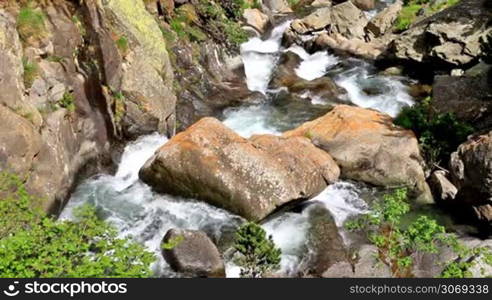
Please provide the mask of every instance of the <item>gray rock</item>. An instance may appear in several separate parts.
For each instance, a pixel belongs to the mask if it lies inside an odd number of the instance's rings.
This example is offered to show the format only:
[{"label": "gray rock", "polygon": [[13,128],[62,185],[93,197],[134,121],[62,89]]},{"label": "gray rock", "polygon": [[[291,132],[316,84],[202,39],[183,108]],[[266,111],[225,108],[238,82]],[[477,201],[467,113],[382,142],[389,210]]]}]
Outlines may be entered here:
[{"label": "gray rock", "polygon": [[395,40],[389,53],[393,55],[398,59],[409,60],[415,62],[422,62],[446,64],[449,66],[463,66],[477,59],[480,53],[480,37],[492,30],[488,24],[492,14],[492,10],[487,3],[488,0],[462,0],[457,4],[414,25],[402,34]]},{"label": "gray rock", "polygon": [[492,131],[487,134],[472,137],[466,142],[459,146],[457,151],[451,155],[450,165],[450,169],[452,181],[458,189],[458,194],[455,201],[461,206],[466,207],[471,210],[478,220],[487,224],[492,224]]},{"label": "gray rock", "polygon": [[447,179],[445,171],[438,170],[438,171],[433,172],[429,179],[429,184],[434,196],[435,201],[449,201],[454,200],[458,191],[456,187]]},{"label": "gray rock", "polygon": [[431,101],[432,111],[436,113],[453,113],[459,120],[470,124],[478,130],[490,128],[492,125],[492,86],[489,81],[487,73],[481,73],[476,76],[469,76],[467,75],[458,77],[452,76],[435,76],[432,92],[432,97],[433,101]]},{"label": "gray rock", "polygon": [[377,258],[378,252],[377,246],[369,245],[363,245],[358,252],[359,259],[354,265],[354,277],[359,278],[385,278],[392,277],[392,273],[389,267],[383,263]]},{"label": "gray rock", "polygon": [[286,0],[264,0],[262,3],[273,14],[282,14],[291,13],[293,12],[288,3]]},{"label": "gray rock", "polygon": [[336,269],[344,267],[348,260],[344,242],[335,223],[330,211],[326,209],[324,205],[320,204],[314,204],[309,207],[309,221],[310,225],[308,237],[308,247],[312,253],[309,257],[309,273],[316,276],[325,275],[327,270],[336,265]]},{"label": "gray rock", "polygon": [[166,261],[177,272],[184,273],[188,275],[200,277],[225,277],[225,267],[221,255],[216,247],[205,233],[200,231],[177,229],[170,229],[163,239],[163,243],[173,246],[172,249],[163,249],[162,253]]},{"label": "gray rock", "polygon": [[373,18],[368,22],[366,29],[373,34],[374,37],[378,37],[383,35],[390,31],[392,28],[402,8],[402,2],[399,0],[394,3],[390,5],[380,12]]}]

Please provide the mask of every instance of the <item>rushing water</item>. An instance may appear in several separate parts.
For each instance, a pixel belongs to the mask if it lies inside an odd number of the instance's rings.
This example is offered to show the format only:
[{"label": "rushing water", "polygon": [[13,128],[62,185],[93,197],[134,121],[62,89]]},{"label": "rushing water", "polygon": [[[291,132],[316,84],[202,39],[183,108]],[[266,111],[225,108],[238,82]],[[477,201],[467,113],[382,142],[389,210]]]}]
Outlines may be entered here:
[{"label": "rushing water", "polygon": [[[412,103],[401,78],[378,76],[370,64],[354,59],[343,60],[326,51],[310,54],[300,47],[281,48],[282,33],[290,26],[287,21],[274,29],[268,39],[253,38],[240,48],[245,67],[246,79],[249,89],[267,95],[269,101],[265,104],[229,109],[224,112],[224,123],[238,133],[246,137],[260,133],[278,134],[325,113],[329,108],[324,99],[311,97],[311,101],[304,99],[293,101],[288,93],[283,89],[273,91],[268,88],[274,70],[277,66],[281,53],[291,51],[300,56],[301,62],[294,72],[300,77],[309,81],[326,75],[334,78],[338,84],[347,90],[346,100],[360,106],[373,108],[394,115],[404,106]],[[115,175],[101,174],[88,179],[77,188],[61,215],[60,219],[71,219],[73,208],[85,203],[94,205],[101,216],[116,226],[121,236],[131,236],[156,254],[158,261],[154,266],[157,276],[177,276],[160,256],[160,242],[169,228],[204,230],[224,252],[229,247],[232,234],[243,220],[239,217],[199,201],[158,194],[138,179],[139,169],[167,139],[157,134],[139,138],[126,146]],[[300,208],[295,211],[282,213],[262,225],[282,251],[281,274],[295,275],[309,251],[306,240],[310,227],[307,209]],[[347,182],[340,182],[330,186],[318,196],[304,204],[305,208],[314,203],[320,203],[333,214],[336,224],[341,227],[347,217],[367,211],[367,205],[362,196],[364,192],[360,186]],[[239,270],[229,259],[226,270],[228,277],[238,276]]]}]

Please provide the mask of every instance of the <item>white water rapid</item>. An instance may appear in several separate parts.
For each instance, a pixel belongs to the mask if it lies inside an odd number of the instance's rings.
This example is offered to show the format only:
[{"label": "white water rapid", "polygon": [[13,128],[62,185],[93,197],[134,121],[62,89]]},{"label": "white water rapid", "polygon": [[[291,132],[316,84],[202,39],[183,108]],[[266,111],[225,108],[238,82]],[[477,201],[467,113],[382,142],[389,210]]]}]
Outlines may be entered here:
[{"label": "white water rapid", "polygon": [[[300,47],[281,48],[282,33],[290,26],[288,21],[274,29],[268,39],[253,38],[241,46],[242,59],[245,65],[246,80],[250,90],[264,93],[270,101],[265,104],[229,109],[224,112],[224,123],[241,135],[246,137],[260,133],[278,134],[326,112],[327,108],[321,104],[323,99],[290,103],[280,96],[284,91],[269,91],[268,86],[282,51],[292,51],[298,54],[302,61],[295,71],[298,76],[306,80],[311,80],[324,76],[332,76],[339,85],[347,90],[347,101],[363,107],[370,107],[394,115],[404,106],[413,104],[401,78],[380,76],[373,73],[371,65],[362,61],[350,59],[343,61],[326,51],[310,54]],[[150,250],[155,252],[158,260],[154,267],[157,276],[180,276],[172,272],[160,254],[160,242],[169,228],[204,230],[223,251],[235,230],[244,220],[225,211],[199,201],[155,193],[138,178],[139,169],[167,139],[157,134],[140,137],[126,146],[115,175],[101,174],[88,179],[78,186],[61,215],[61,219],[71,219],[73,208],[88,202],[96,207],[99,214],[113,224],[122,236],[129,236],[142,243]],[[307,245],[307,238],[310,227],[307,208],[282,213],[262,225],[282,251],[281,274],[295,276],[310,250]],[[363,199],[361,187],[349,182],[340,182],[330,186],[318,196],[304,204],[305,208],[315,203],[320,203],[331,212],[340,228],[348,217],[367,211],[367,204]],[[227,261],[226,272],[229,278],[239,276],[239,270],[231,261]]]}]

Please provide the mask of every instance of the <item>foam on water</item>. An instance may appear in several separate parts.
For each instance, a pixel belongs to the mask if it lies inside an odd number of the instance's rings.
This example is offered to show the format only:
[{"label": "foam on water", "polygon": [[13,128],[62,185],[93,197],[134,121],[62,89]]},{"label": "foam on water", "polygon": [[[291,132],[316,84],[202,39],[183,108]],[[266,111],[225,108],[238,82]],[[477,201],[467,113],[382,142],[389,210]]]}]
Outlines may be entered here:
[{"label": "foam on water", "polygon": [[[369,67],[367,63],[365,63],[348,70],[337,76],[336,83],[347,90],[348,100],[360,107],[367,108],[371,108],[386,113],[394,118],[400,112],[403,107],[410,106],[414,104],[413,98],[408,94],[408,87],[401,82],[398,77],[374,75],[369,73]],[[373,90],[368,92],[367,90]]]},{"label": "foam on water", "polygon": [[87,180],[77,188],[61,215],[59,219],[72,219],[74,208],[86,203],[92,204],[102,216],[117,228],[121,237],[131,236],[156,254],[157,261],[154,266],[155,273],[164,276],[176,276],[162,258],[160,245],[163,237],[170,228],[179,228],[195,230],[203,230],[218,242],[225,232],[232,231],[241,222],[240,218],[225,211],[197,201],[153,193],[151,188],[138,179],[138,172],[143,165],[167,139],[157,134],[152,135],[142,137],[126,146],[116,176],[102,175]]},{"label": "foam on water", "polygon": [[263,105],[255,105],[237,109],[229,109],[224,112],[225,118],[223,124],[232,129],[243,137],[248,138],[255,134],[280,134],[280,132],[273,126],[269,124],[269,119],[272,111]]},{"label": "foam on water", "polygon": [[283,23],[275,28],[268,39],[264,40],[256,37],[252,38],[241,46],[241,55],[244,65],[247,83],[249,90],[260,92],[264,94],[267,92],[268,86],[273,70],[277,63],[279,56],[278,54],[281,48],[281,42],[283,34],[290,25],[290,21]]},{"label": "foam on water", "polygon": [[285,51],[290,51],[296,53],[302,60],[299,66],[295,70],[296,74],[301,78],[310,81],[324,76],[329,68],[339,62],[338,58],[336,56],[328,54],[328,51],[319,51],[312,54],[307,53],[302,47],[295,45]]}]

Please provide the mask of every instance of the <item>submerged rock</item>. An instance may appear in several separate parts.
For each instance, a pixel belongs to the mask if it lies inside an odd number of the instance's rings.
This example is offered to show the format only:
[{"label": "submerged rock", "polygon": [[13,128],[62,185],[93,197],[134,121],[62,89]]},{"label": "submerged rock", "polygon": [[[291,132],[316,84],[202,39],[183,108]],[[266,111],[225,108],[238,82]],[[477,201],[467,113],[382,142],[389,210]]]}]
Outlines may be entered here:
[{"label": "submerged rock", "polygon": [[471,212],[477,220],[489,225],[492,224],[492,131],[487,134],[473,137],[466,142],[459,146],[458,150],[451,155],[450,166],[452,181],[458,189],[458,192],[455,203],[467,210],[462,212]]},{"label": "submerged rock", "polygon": [[163,239],[163,243],[169,249],[164,248],[162,251],[163,256],[168,264],[176,271],[188,275],[200,277],[225,277],[225,266],[219,251],[207,235],[201,231],[178,229],[170,229]]},{"label": "submerged rock", "polygon": [[328,154],[312,145],[306,137],[287,138],[268,135],[253,136],[249,141],[241,137],[214,118],[204,118],[185,131],[177,135],[161,148],[145,165],[140,172],[141,179],[159,191],[176,195],[201,199],[253,221],[261,220],[280,207],[292,202],[310,199],[339,177],[339,168]]},{"label": "submerged rock", "polygon": [[432,203],[433,199],[425,179],[423,168],[423,162],[416,137],[411,131],[402,129],[393,125],[391,117],[382,113],[373,110],[343,105],[337,105],[333,110],[324,116],[313,121],[305,123],[296,129],[284,133],[285,137],[302,136],[309,137],[313,143],[330,154],[340,166],[342,177],[349,179],[358,180],[380,186],[392,187],[397,186],[408,186],[419,203]]}]

